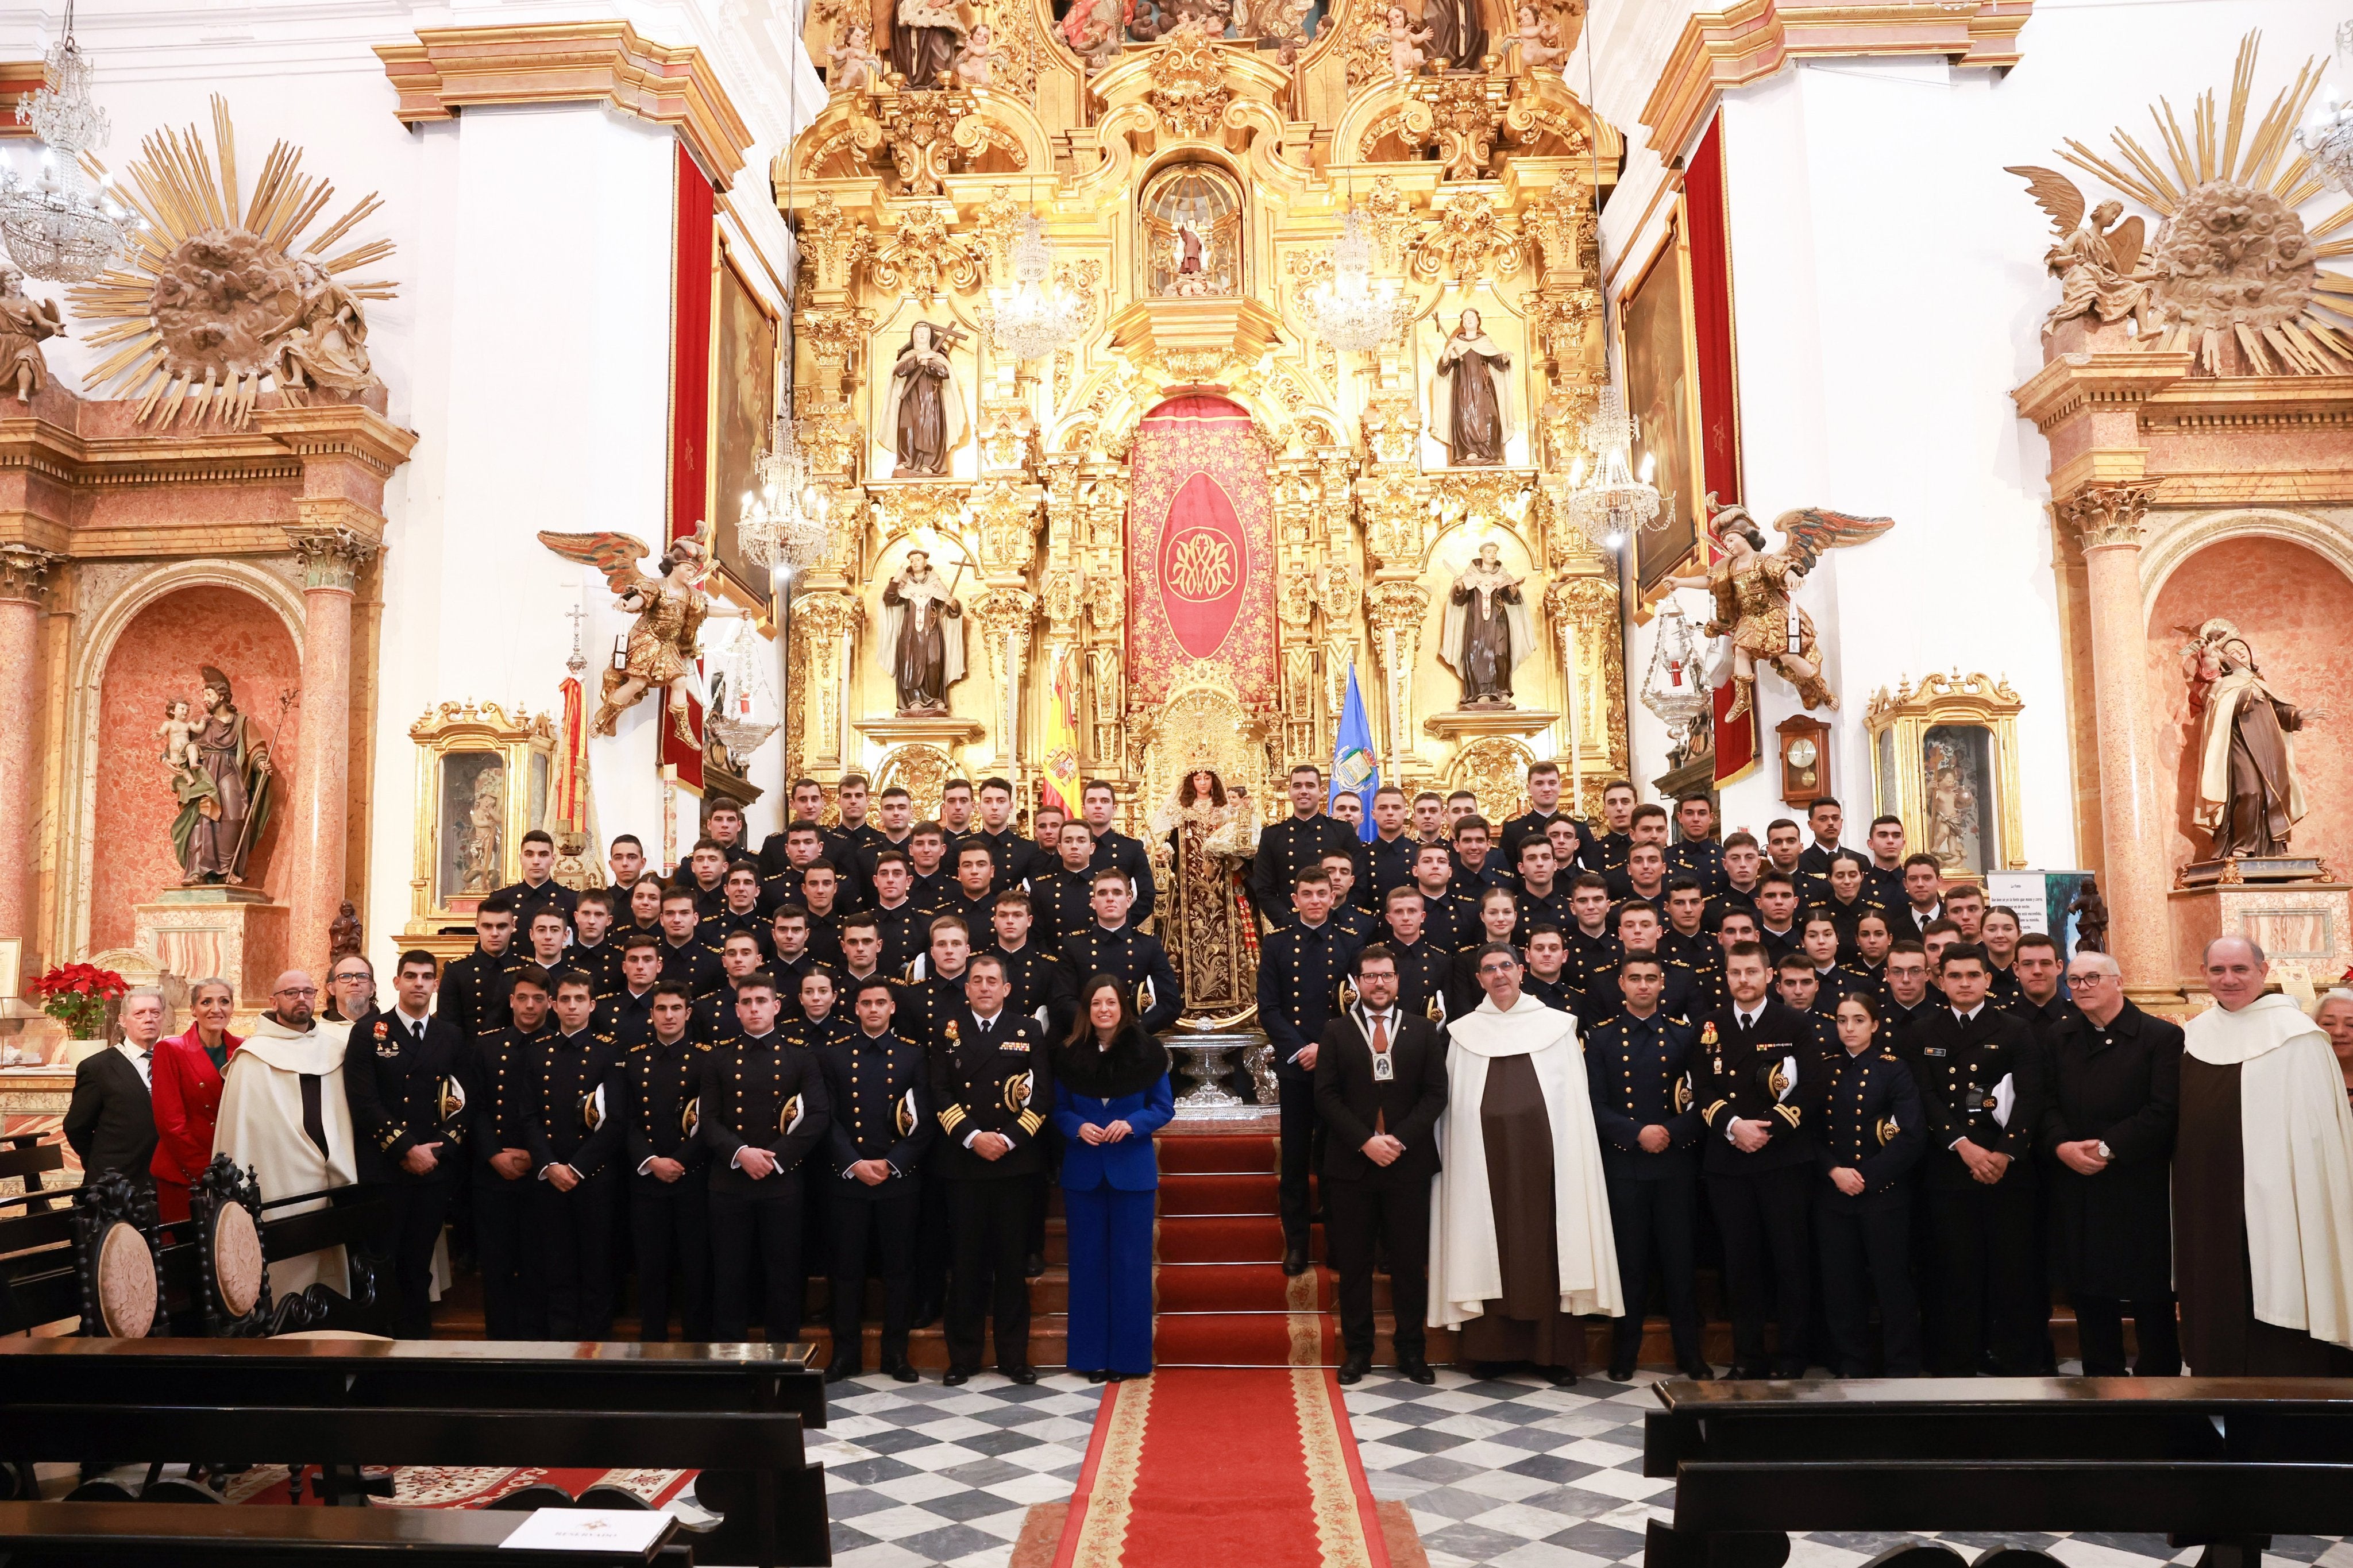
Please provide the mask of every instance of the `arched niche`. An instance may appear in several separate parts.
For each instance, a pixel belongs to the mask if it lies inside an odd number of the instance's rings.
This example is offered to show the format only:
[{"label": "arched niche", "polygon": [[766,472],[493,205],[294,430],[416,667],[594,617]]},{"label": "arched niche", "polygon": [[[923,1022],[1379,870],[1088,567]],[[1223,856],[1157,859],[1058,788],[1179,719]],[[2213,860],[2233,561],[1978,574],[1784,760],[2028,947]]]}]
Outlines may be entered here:
[{"label": "arched niche", "polygon": [[1249,292],[1244,199],[1240,182],[1225,169],[1207,161],[1188,160],[1169,164],[1148,177],[1137,199],[1136,295],[1145,299],[1197,297],[1231,299]]}]

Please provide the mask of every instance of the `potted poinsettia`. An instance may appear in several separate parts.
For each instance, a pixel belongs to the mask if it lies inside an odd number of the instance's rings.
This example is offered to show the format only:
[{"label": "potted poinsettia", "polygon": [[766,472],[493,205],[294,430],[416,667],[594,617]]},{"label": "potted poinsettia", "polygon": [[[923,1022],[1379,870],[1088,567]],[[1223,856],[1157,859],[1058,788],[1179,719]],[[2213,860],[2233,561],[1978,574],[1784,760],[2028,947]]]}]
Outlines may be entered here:
[{"label": "potted poinsettia", "polygon": [[28,984],[26,993],[40,1004],[44,1011],[65,1025],[71,1038],[78,1041],[103,1038],[110,1004],[124,996],[128,984],[121,973],[86,963],[70,963],[52,967]]}]

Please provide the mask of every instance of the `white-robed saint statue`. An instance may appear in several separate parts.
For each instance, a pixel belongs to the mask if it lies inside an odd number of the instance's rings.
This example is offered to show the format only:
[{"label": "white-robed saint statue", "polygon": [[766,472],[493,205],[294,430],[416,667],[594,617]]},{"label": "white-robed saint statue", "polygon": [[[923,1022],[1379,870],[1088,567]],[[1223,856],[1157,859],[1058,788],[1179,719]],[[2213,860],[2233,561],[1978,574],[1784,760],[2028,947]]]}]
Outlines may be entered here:
[{"label": "white-robed saint statue", "polygon": [[[254,1170],[264,1203],[351,1184],[357,1180],[354,1129],[347,1104],[343,1073],[348,1025],[315,1017],[316,989],[307,973],[290,970],[277,980],[270,1004],[225,1070],[213,1149]],[[342,1247],[274,1261],[268,1271],[273,1294],[280,1300],[317,1283],[348,1293],[348,1275]],[[283,1215],[325,1205],[318,1203],[274,1211]]]},{"label": "white-robed saint statue", "polygon": [[1583,1331],[1578,1314],[1622,1315],[1625,1310],[1598,1137],[1574,1016],[1523,993],[1520,960],[1508,943],[1482,948],[1477,966],[1485,1000],[1450,1025],[1447,1102],[1439,1134],[1441,1164],[1432,1194],[1428,1322],[1456,1330],[1460,1357],[1481,1363],[1532,1362],[1563,1383],[1574,1381]]}]

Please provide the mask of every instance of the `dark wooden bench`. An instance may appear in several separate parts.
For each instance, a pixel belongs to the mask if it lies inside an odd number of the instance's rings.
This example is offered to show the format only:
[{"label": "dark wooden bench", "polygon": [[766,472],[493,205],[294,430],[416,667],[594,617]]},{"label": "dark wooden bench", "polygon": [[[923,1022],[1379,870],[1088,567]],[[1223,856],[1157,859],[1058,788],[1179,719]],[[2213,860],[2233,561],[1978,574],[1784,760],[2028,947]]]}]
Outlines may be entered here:
[{"label": "dark wooden bench", "polygon": [[648,1550],[554,1550],[509,1555],[501,1545],[524,1521],[518,1514],[458,1510],[300,1508],[217,1508],[194,1504],[45,1503],[0,1503],[0,1552],[10,1568],[50,1568],[54,1564],[106,1564],[113,1568],[240,1568],[249,1563],[357,1568],[514,1568],[519,1557],[534,1568],[691,1568],[692,1555],[673,1522]]},{"label": "dark wooden bench", "polygon": [[28,1200],[27,1212],[41,1213],[49,1209],[49,1196],[44,1194],[42,1176],[65,1170],[67,1148],[61,1140],[46,1140],[42,1134],[21,1133],[0,1136],[0,1180],[17,1177],[23,1183],[21,1195]]},{"label": "dark wooden bench", "polygon": [[[812,1557],[786,1550],[779,1504],[785,1479],[805,1466],[800,1423],[790,1412],[653,1413],[572,1409],[451,1412],[431,1407],[302,1407],[248,1403],[228,1405],[162,1403],[10,1403],[0,1419],[0,1461],[116,1462],[127,1456],[201,1456],[219,1465],[280,1462],[290,1454],[346,1474],[361,1466],[401,1466],[694,1468],[704,1473],[697,1498],[723,1516],[714,1526],[690,1533],[710,1562],[758,1563],[829,1562],[829,1552]],[[311,1511],[262,1506],[257,1512]]]},{"label": "dark wooden bench", "polygon": [[[1650,1523],[1646,1568],[1775,1568],[1788,1556],[1788,1531],[2107,1531],[2167,1534],[2177,1546],[2205,1545],[2204,1568],[2252,1568],[2274,1533],[2331,1535],[2353,1531],[2353,1381],[2284,1379],[2050,1379],[1663,1383],[1646,1423],[1643,1474],[1675,1480],[1672,1524]],[[1949,1548],[1925,1544],[1906,1550],[1905,1568],[1960,1560]],[[2021,1567],[2039,1553],[2004,1552],[2003,1568]]]}]

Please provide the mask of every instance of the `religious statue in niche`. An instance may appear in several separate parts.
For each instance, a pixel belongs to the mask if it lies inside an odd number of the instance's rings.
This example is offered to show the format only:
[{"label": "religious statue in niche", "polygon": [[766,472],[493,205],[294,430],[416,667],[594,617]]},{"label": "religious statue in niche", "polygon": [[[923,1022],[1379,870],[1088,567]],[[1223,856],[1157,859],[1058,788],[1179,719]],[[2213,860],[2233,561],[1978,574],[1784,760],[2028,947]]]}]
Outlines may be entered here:
[{"label": "religious statue in niche", "polygon": [[495,766],[485,767],[476,777],[472,796],[456,830],[459,836],[459,891],[463,894],[489,894],[500,885],[502,864],[503,801],[502,774]]},{"label": "religious statue in niche", "polygon": [[917,321],[892,367],[881,426],[895,456],[893,477],[940,477],[949,472],[951,455],[965,439],[965,418],[963,400],[947,352],[965,336],[960,328]]},{"label": "religious statue in niche", "polygon": [[1492,540],[1481,545],[1477,554],[1452,584],[1442,618],[1440,657],[1462,680],[1460,709],[1509,709],[1514,707],[1513,670],[1533,650],[1534,639],[1519,577],[1502,565],[1500,546]]},{"label": "religious statue in niche", "polygon": [[[1782,546],[1768,551],[1764,532],[1743,506],[1716,507],[1712,492],[1707,498],[1709,535],[1718,548],[1717,558],[1703,575],[1669,577],[1671,586],[1709,591],[1715,610],[1704,634],[1728,640],[1731,659],[1726,677],[1736,683],[1736,699],[1724,716],[1729,721],[1749,712],[1754,706],[1756,668],[1760,663],[1778,671],[1795,688],[1808,711],[1823,705],[1835,709],[1839,700],[1821,678],[1821,650],[1813,621],[1793,598],[1794,587],[1829,549],[1863,543],[1894,527],[1894,519],[1852,516],[1811,507],[1781,513],[1773,525],[1785,536]],[[1711,658],[1711,668],[1722,668],[1722,660]]]},{"label": "religious statue in niche", "polygon": [[25,404],[47,384],[45,355],[39,344],[48,337],[68,335],[59,308],[54,300],[37,300],[26,295],[23,272],[12,265],[0,262],[0,388],[13,383],[18,401]]},{"label": "religious statue in niche", "polygon": [[953,7],[926,0],[897,0],[890,47],[893,66],[911,88],[928,89],[944,87],[959,54],[965,27]]},{"label": "religious statue in niche", "polygon": [[2138,216],[2121,222],[2123,204],[2110,199],[2085,212],[2085,200],[2071,180],[2054,171],[2036,166],[2009,166],[2006,171],[2024,177],[2036,202],[2053,221],[2056,240],[2044,257],[2047,270],[2062,283],[2062,298],[2046,318],[2046,331],[2077,317],[2089,317],[2095,327],[2132,320],[2138,333],[2149,331],[2156,304],[2147,274],[2140,269],[2146,225]]},{"label": "religious statue in niche", "polygon": [[2210,836],[2213,858],[2286,856],[2293,830],[2308,809],[2303,780],[2295,758],[2294,733],[2327,716],[2325,707],[2296,708],[2269,688],[2261,674],[2248,640],[2231,621],[2217,617],[2202,622],[2182,651],[2192,716],[2197,722],[2197,786],[2191,812],[2193,823]]},{"label": "religious statue in niche", "polygon": [[1988,861],[1983,850],[1981,802],[1984,796],[1984,731],[1936,725],[1923,736],[1922,784],[1926,826],[1926,852],[1934,856],[1948,873],[1983,871]]},{"label": "religious statue in niche", "polygon": [[882,590],[883,623],[879,652],[882,668],[892,677],[900,716],[946,713],[946,689],[965,674],[961,605],[954,596],[954,584],[944,584],[932,568],[928,552],[918,548],[908,552],[904,570],[887,583]]},{"label": "religious statue in niche", "polygon": [[871,45],[870,29],[863,25],[851,25],[843,39],[833,44],[828,52],[830,64],[828,85],[831,91],[856,90],[869,86],[880,79],[881,61]]},{"label": "religious statue in niche", "polygon": [[1477,0],[1427,0],[1421,18],[1431,36],[1427,52],[1430,65],[1439,69],[1482,69],[1488,47],[1488,33]]},{"label": "religious statue in niche", "polygon": [[1230,297],[1241,289],[1241,202],[1238,187],[1222,171],[1198,164],[1186,164],[1161,171],[1146,187],[1139,204],[1142,255],[1145,262],[1147,292],[1154,297]]},{"label": "religious statue in niche", "polygon": [[1478,310],[1461,310],[1455,330],[1438,353],[1430,403],[1446,410],[1442,433],[1451,466],[1491,466],[1503,464],[1510,426],[1510,356],[1485,334]]},{"label": "religious statue in niche", "polygon": [[655,688],[667,689],[673,734],[691,745],[696,743],[689,718],[689,699],[704,700],[697,668],[699,632],[705,619],[744,616],[747,612],[704,594],[700,585],[711,573],[712,525],[705,519],[695,533],[672,540],[658,561],[657,575],[647,576],[637,566],[651,552],[637,536],[616,531],[589,533],[538,532],[539,541],[565,559],[594,566],[605,574],[617,608],[637,616],[602,679],[603,700],[593,724],[596,734],[612,736],[619,717]]},{"label": "religious statue in niche", "polygon": [[2075,917],[2076,938],[2073,946],[2073,952],[2105,952],[2109,914],[2106,900],[2097,888],[2095,876],[2087,874],[2065,911]]},{"label": "religious statue in niche", "polygon": [[[179,810],[171,828],[174,853],[183,869],[183,886],[213,883],[237,886],[245,882],[251,852],[268,825],[271,768],[269,742],[251,733],[248,717],[234,705],[232,682],[220,669],[206,665],[201,671],[202,686],[197,704],[203,718],[190,724],[185,702],[169,702],[163,735]],[[281,702],[280,719],[293,700],[290,691]]]},{"label": "religious statue in niche", "polygon": [[1249,1007],[1255,999],[1256,962],[1242,881],[1257,847],[1258,828],[1246,788],[1228,789],[1215,770],[1198,766],[1187,773],[1175,797],[1155,812],[1151,819],[1154,861],[1167,870],[1168,893],[1162,903],[1161,930],[1190,1013],[1213,1015]]}]

